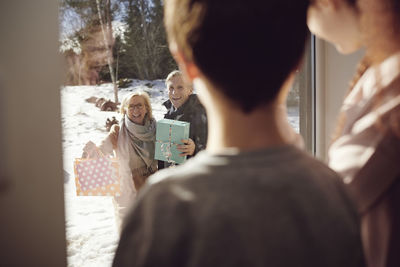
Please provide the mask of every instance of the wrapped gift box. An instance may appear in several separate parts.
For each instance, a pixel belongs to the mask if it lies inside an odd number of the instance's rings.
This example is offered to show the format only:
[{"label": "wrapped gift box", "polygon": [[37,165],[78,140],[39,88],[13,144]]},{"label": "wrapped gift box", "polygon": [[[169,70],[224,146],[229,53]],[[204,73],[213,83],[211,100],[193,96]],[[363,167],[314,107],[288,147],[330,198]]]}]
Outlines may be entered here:
[{"label": "wrapped gift box", "polygon": [[186,156],[184,157],[178,156],[181,152],[177,150],[176,145],[178,144],[182,144],[181,139],[188,139],[189,135],[190,123],[176,120],[162,119],[157,122],[156,138],[155,159],[172,163],[182,164],[186,160]]}]

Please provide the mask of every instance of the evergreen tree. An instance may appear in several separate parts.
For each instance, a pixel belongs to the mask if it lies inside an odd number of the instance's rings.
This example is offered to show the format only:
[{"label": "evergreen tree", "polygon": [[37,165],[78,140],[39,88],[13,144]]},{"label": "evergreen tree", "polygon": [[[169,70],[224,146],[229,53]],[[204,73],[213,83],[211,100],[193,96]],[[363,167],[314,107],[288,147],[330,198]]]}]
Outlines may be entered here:
[{"label": "evergreen tree", "polygon": [[[97,84],[103,81],[116,82],[118,78],[132,78],[153,80],[165,78],[168,73],[177,67],[168,49],[165,30],[163,24],[163,0],[113,0],[113,4],[108,0],[61,0],[61,15],[64,21],[72,22],[74,28],[70,38],[78,41],[80,46],[80,54],[75,54],[71,51],[63,53],[69,63],[69,82],[79,84]],[[118,37],[113,39],[110,29],[114,17],[122,18],[126,28],[124,42]],[[111,58],[109,53],[112,49]]]},{"label": "evergreen tree", "polygon": [[176,64],[171,55],[168,48],[163,22],[163,6],[162,1],[158,0],[151,1],[149,0],[124,0],[125,5],[127,12],[124,21],[128,26],[128,30],[126,34],[127,41],[124,54],[120,57],[121,68],[128,68],[131,70],[123,72],[131,73],[133,77],[140,79],[157,79],[164,78],[172,70],[177,68]]}]

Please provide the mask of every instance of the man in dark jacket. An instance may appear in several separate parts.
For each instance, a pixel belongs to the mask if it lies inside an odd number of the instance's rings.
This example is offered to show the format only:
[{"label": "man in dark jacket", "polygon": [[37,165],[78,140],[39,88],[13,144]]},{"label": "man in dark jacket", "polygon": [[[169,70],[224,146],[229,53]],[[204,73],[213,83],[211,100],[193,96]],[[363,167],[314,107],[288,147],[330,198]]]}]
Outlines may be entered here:
[{"label": "man in dark jacket", "polygon": [[[195,155],[206,147],[207,135],[207,118],[205,110],[203,106],[200,102],[196,94],[193,94],[193,89],[191,85],[185,83],[181,71],[175,70],[168,75],[166,79],[166,84],[168,92],[169,98],[170,99],[162,104],[167,108],[167,112],[163,118],[188,122],[190,123],[189,139],[183,140],[183,144],[177,146],[177,149],[182,152],[181,155],[191,157]],[[169,163],[159,162],[159,168],[168,167]]]}]

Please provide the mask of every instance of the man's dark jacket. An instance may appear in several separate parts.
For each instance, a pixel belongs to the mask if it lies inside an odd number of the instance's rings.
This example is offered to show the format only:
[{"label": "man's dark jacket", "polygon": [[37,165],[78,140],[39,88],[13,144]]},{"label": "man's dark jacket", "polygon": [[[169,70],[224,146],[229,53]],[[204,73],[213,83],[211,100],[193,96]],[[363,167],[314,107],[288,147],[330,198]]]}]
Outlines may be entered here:
[{"label": "man's dark jacket", "polygon": [[[184,104],[177,109],[174,108],[170,100],[165,101],[163,104],[167,109],[167,112],[164,116],[165,119],[169,119],[181,121],[189,122],[190,124],[189,138],[193,140],[195,144],[195,150],[193,156],[206,147],[208,129],[207,131],[207,118],[205,110],[203,106],[200,102],[196,94],[192,94]],[[159,162],[159,168],[163,168],[163,162]],[[187,157],[190,158],[190,156]]]}]

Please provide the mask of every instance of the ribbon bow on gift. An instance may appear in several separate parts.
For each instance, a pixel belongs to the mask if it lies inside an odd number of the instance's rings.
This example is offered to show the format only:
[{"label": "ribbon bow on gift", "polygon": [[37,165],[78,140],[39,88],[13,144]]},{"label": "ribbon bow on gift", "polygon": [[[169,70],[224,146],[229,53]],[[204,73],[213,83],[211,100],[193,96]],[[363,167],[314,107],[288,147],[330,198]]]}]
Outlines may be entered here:
[{"label": "ribbon bow on gift", "polygon": [[169,134],[168,141],[166,142],[157,140],[156,142],[161,143],[161,149],[162,155],[166,158],[168,163],[173,163],[175,162],[171,160],[172,154],[171,149],[172,145],[176,145],[176,143],[173,143],[172,140],[172,127],[170,124],[169,130]]}]

